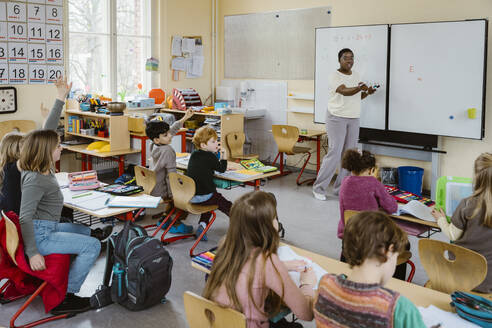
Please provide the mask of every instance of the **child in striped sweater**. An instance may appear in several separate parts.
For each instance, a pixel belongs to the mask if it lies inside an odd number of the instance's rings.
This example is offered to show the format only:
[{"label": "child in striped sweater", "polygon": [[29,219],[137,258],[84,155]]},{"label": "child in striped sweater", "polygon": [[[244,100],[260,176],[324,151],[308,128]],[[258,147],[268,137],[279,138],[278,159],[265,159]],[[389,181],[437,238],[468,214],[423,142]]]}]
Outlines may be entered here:
[{"label": "child in striped sweater", "polygon": [[349,220],[345,229],[343,240],[343,252],[352,270],[348,276],[342,275],[327,274],[320,280],[317,299],[314,308],[314,312],[317,328],[324,328],[332,327],[369,328],[390,327],[399,328],[405,327],[412,328],[422,328],[426,327],[418,310],[411,301],[397,292],[384,287],[393,274],[396,264],[398,254],[404,250],[407,242],[407,235],[384,212],[372,212],[366,211],[356,215]]}]

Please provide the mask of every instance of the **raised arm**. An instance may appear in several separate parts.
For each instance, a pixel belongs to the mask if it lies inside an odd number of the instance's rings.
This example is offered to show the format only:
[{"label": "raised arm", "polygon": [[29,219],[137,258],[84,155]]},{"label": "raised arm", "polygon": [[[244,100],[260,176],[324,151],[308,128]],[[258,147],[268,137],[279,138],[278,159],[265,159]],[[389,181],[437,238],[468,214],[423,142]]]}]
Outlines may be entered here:
[{"label": "raised arm", "polygon": [[67,84],[67,79],[60,77],[55,83],[57,91],[57,97],[51,111],[50,111],[43,127],[44,129],[55,130],[58,126],[58,125],[65,100],[72,86],[73,83]]}]

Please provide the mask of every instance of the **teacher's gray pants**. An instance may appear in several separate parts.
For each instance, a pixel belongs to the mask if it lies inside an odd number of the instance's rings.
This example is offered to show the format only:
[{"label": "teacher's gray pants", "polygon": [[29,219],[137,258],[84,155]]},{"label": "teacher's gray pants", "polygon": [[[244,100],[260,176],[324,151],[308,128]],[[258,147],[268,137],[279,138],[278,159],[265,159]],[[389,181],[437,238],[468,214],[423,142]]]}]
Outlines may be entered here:
[{"label": "teacher's gray pants", "polygon": [[[319,172],[313,186],[314,191],[321,194],[326,194],[328,187],[337,168],[340,164],[342,155],[346,149],[356,148],[359,135],[359,128],[360,118],[345,118],[331,115],[327,109],[326,122],[326,127],[328,139],[328,144],[329,148],[327,153],[323,158]],[[333,192],[337,195],[343,178],[349,174],[347,170],[339,168],[339,173],[333,187]]]}]

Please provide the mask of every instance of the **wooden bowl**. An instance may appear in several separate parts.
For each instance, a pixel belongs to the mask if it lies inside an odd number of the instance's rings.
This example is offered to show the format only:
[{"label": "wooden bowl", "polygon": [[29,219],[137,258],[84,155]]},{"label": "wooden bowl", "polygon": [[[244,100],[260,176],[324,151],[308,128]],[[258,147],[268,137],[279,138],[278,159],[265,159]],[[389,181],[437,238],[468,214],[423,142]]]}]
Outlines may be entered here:
[{"label": "wooden bowl", "polygon": [[117,113],[122,112],[124,111],[126,107],[126,103],[122,102],[109,102],[107,105],[108,110],[112,113]]}]

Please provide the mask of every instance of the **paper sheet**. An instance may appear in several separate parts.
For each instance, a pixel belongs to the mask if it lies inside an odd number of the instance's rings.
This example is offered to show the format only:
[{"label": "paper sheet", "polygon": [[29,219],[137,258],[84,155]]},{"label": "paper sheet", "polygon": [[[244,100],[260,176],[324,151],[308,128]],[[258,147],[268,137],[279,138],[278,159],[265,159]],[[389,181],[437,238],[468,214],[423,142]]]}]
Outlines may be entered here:
[{"label": "paper sheet", "polygon": [[[317,280],[315,288],[316,290],[320,280],[322,276],[328,273],[327,271],[322,268],[316,263],[307,258],[301,256],[296,253],[288,246],[280,246],[277,251],[278,256],[281,261],[302,260],[308,263],[308,264],[313,270],[316,276]],[[298,287],[300,284],[300,272],[289,272],[289,274],[292,279]]]},{"label": "paper sheet", "polygon": [[203,45],[195,45],[195,51],[193,53],[194,56],[203,56]]},{"label": "paper sheet", "polygon": [[398,206],[398,210],[397,214],[399,215],[407,213],[412,215],[423,220],[434,222],[435,220],[432,215],[431,212],[432,212],[431,208],[416,200],[411,200],[411,201],[404,205],[400,204]]},{"label": "paper sheet", "polygon": [[418,307],[421,314],[424,322],[426,326],[430,328],[440,323],[442,328],[474,328],[479,326],[465,320],[458,316],[458,314],[442,310],[432,305],[426,308],[422,307]]},{"label": "paper sheet", "polygon": [[174,56],[181,56],[182,54],[182,49],[181,51],[182,45],[182,37],[180,36],[173,36],[172,41],[171,55]]},{"label": "paper sheet", "polygon": [[64,199],[64,203],[70,204],[84,209],[92,211],[96,211],[107,207],[106,202],[110,195],[107,193],[95,191],[72,191],[67,188],[61,189]]},{"label": "paper sheet", "polygon": [[182,49],[181,49],[183,53],[193,53],[195,50],[195,39],[189,38],[183,38],[182,41]]},{"label": "paper sheet", "polygon": [[192,59],[192,74],[195,76],[199,76],[200,78],[203,74],[204,56],[193,56]]},{"label": "paper sheet", "polygon": [[153,208],[157,208],[162,198],[148,195],[141,195],[139,196],[116,196],[111,198],[108,203],[108,207],[132,207]]},{"label": "paper sheet", "polygon": [[171,66],[172,69],[175,70],[181,71],[185,71],[186,68],[185,59],[184,57],[176,57],[172,59]]}]

